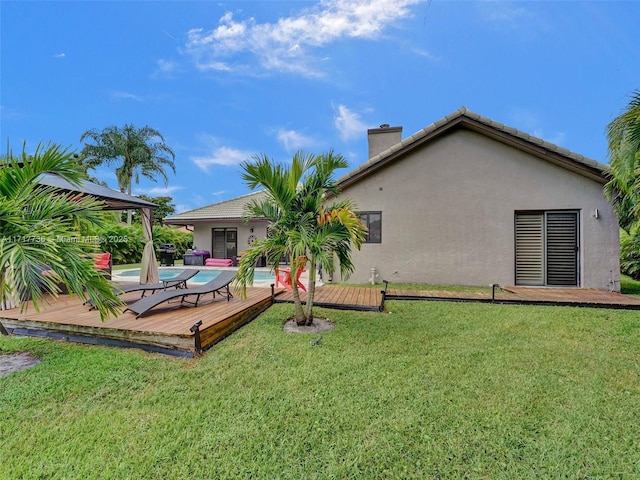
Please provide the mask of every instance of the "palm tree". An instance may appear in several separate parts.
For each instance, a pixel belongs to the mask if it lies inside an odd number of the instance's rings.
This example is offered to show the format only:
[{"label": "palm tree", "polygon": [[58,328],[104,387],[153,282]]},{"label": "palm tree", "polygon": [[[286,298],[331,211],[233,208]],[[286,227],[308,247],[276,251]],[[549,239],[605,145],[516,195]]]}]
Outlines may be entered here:
[{"label": "palm tree", "polygon": [[[125,124],[123,128],[110,126],[101,131],[93,129],[87,131],[81,136],[80,141],[91,140],[93,144],[85,143],[82,153],[83,163],[86,168],[94,169],[102,164],[117,165],[115,170],[120,190],[124,193],[131,194],[133,179],[138,184],[141,175],[155,182],[157,174],[162,177],[166,187],[168,180],[165,168],[169,167],[175,175],[175,155],[172,149],[166,145],[164,138],[159,131],[147,126],[138,129],[134,126]],[[132,212],[128,211],[127,224],[131,225]]]},{"label": "palm tree", "polygon": [[610,180],[604,187],[605,194],[613,204],[619,219],[620,226],[628,232],[640,220],[640,90],[635,90],[631,95],[631,99],[626,109],[607,126],[607,133],[610,161]]},{"label": "palm tree", "polygon": [[[294,301],[296,323],[310,325],[313,320],[313,303],[315,292],[316,268],[319,263],[327,271],[334,271],[334,258],[338,261],[343,278],[348,278],[354,267],[351,258],[351,247],[360,248],[367,229],[353,212],[354,204],[347,200],[337,202],[328,207],[323,206],[329,195],[336,196],[339,190],[333,176],[336,169],[345,168],[347,164],[343,157],[332,152],[316,156],[299,151],[294,156],[290,167],[275,163],[265,155],[254,157],[254,162],[245,162],[241,165],[244,171],[242,177],[252,189],[263,187],[267,193],[262,199],[251,202],[246,208],[246,216],[266,218],[270,223],[267,238],[254,242],[240,261],[235,283],[245,294],[247,285],[253,282],[255,264],[260,255],[266,255],[267,264],[276,269],[283,255],[293,259],[304,257],[310,262],[307,295],[305,312],[296,281],[291,284]],[[291,278],[297,278],[298,262],[291,261]]]},{"label": "palm tree", "polygon": [[6,303],[16,300],[20,301],[23,310],[30,300],[37,311],[46,291],[56,297],[60,292],[62,286],[86,300],[87,296],[93,301],[103,319],[119,311],[120,301],[107,281],[93,266],[93,259],[86,254],[93,248],[91,244],[81,241],[80,228],[85,223],[102,223],[102,203],[92,198],[63,192],[53,187],[46,187],[37,183],[40,176],[46,173],[57,174],[76,186],[84,173],[73,155],[55,145],[40,146],[32,156],[27,155],[24,149],[21,155],[14,157],[10,151],[0,164],[0,303]]}]

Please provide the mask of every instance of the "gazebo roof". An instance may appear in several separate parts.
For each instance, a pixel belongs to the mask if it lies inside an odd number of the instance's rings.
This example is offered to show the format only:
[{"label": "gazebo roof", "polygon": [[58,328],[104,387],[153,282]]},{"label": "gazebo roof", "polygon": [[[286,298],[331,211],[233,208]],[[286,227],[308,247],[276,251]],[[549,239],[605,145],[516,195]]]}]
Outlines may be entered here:
[{"label": "gazebo roof", "polygon": [[120,210],[146,208],[157,208],[156,204],[141,199],[86,180],[81,180],[77,186],[70,183],[58,175],[50,174],[44,174],[39,181],[40,184],[55,187],[67,191],[92,196],[105,202],[105,210]]}]

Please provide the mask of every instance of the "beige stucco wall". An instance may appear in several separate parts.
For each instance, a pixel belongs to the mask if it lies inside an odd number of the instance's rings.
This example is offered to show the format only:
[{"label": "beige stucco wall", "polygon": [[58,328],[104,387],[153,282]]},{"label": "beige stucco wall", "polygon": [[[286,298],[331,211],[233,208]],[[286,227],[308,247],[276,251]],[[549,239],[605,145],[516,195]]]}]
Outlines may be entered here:
[{"label": "beige stucco wall", "polygon": [[[363,244],[361,251],[354,251],[355,271],[349,281],[353,283],[369,282],[371,267],[378,271],[378,282],[443,284],[448,285],[513,285],[515,280],[514,213],[523,210],[578,210],[580,235],[580,287],[609,289],[612,274],[619,289],[619,244],[617,220],[611,206],[603,196],[601,184],[479,134],[466,130],[459,130],[442,137],[407,157],[369,176],[345,190],[341,195],[354,199],[360,211],[382,211],[382,244]],[[598,209],[599,218],[592,218],[593,209]]]},{"label": "beige stucco wall", "polygon": [[[236,228],[238,233],[238,253],[249,247],[248,240],[250,235],[255,235],[258,239],[262,239],[266,238],[267,228],[267,223],[263,221],[253,221],[246,223],[239,221],[218,221],[215,223],[199,223],[194,226],[194,245],[200,250],[205,250],[212,251],[212,228]],[[253,228],[253,233],[249,230]]]}]

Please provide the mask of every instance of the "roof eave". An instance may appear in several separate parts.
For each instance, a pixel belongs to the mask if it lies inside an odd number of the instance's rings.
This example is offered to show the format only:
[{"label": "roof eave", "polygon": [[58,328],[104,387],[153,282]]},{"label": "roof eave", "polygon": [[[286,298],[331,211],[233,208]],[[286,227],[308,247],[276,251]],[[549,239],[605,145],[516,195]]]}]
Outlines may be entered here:
[{"label": "roof eave", "polygon": [[238,217],[202,218],[190,218],[176,219],[171,217],[163,219],[163,223],[169,225],[185,225],[206,224],[220,222],[236,222],[240,223],[257,222],[266,222],[266,220],[261,218],[250,218],[247,222],[245,219]]}]

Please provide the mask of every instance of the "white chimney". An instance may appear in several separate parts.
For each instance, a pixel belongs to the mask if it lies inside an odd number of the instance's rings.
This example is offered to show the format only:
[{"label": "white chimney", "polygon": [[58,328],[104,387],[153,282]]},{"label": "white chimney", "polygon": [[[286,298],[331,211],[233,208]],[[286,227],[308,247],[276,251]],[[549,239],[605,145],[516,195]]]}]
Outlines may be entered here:
[{"label": "white chimney", "polygon": [[382,124],[379,128],[367,130],[368,135],[369,159],[388,149],[402,140],[402,127],[390,127],[389,124]]}]

